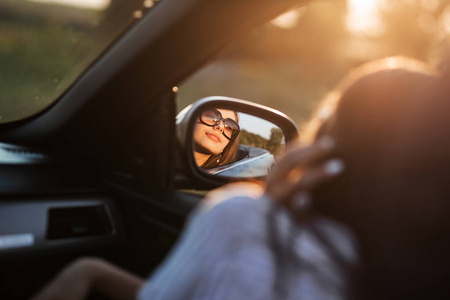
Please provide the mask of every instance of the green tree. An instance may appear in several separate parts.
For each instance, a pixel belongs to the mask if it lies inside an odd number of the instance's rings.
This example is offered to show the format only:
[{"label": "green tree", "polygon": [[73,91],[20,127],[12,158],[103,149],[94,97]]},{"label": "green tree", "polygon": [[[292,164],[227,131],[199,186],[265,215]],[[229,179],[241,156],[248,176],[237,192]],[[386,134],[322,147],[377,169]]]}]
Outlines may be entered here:
[{"label": "green tree", "polygon": [[239,134],[240,139],[239,142],[244,145],[261,148],[267,149],[268,140],[259,135],[251,133],[245,130],[241,130],[240,135]]},{"label": "green tree", "polygon": [[268,141],[267,146],[267,150],[271,153],[275,155],[279,153],[279,151],[283,149],[284,134],[281,129],[277,128],[272,128],[271,131],[270,139]]}]

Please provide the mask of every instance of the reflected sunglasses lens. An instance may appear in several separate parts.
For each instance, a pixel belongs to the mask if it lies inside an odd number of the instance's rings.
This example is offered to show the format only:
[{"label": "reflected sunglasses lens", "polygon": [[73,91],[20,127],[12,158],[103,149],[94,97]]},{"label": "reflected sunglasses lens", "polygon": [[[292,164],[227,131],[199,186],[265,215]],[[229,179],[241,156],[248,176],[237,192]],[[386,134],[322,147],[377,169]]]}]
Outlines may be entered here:
[{"label": "reflected sunglasses lens", "polygon": [[201,121],[208,125],[212,126],[216,125],[219,121],[220,120],[220,116],[218,111],[210,110],[202,113],[200,117]]},{"label": "reflected sunglasses lens", "polygon": [[224,129],[223,133],[226,138],[231,139],[235,139],[238,135],[240,131],[240,128],[238,124],[232,119],[231,118],[223,119],[221,114],[219,111],[215,110],[207,110],[209,111],[204,111],[200,116],[200,121],[209,126],[213,126],[217,125],[220,121],[223,121]]},{"label": "reflected sunglasses lens", "polygon": [[229,118],[228,118],[224,120],[224,134],[227,138],[232,139],[236,138],[239,133],[240,129],[238,124],[233,120]]}]

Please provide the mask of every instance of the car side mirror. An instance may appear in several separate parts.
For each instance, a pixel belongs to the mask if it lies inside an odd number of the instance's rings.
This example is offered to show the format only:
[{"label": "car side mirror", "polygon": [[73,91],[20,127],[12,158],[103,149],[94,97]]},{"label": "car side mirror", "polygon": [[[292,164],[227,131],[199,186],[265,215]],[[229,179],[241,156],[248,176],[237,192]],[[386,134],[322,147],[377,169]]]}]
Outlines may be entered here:
[{"label": "car side mirror", "polygon": [[175,181],[177,188],[188,188],[207,189],[219,186],[230,181],[256,179],[261,179],[267,176],[278,154],[285,148],[286,144],[298,137],[298,127],[287,115],[268,107],[243,100],[219,96],[214,96],[202,99],[187,107],[178,114],[176,122],[177,132],[181,162],[177,167],[177,175]]}]

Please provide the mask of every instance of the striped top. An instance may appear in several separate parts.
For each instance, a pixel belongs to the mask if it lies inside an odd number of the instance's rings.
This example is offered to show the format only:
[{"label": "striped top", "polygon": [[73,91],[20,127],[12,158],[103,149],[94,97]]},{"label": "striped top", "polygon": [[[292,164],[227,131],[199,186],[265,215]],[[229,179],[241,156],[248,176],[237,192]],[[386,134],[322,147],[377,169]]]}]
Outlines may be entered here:
[{"label": "striped top", "polygon": [[[292,220],[287,211],[274,205],[271,200],[265,197],[255,199],[248,197],[236,197],[215,205],[204,203],[196,210],[183,234],[168,257],[139,291],[138,298],[142,300],[176,299],[191,300],[207,300],[244,299],[248,300],[281,299],[351,299],[353,272],[356,268],[358,261],[355,241],[352,235],[344,226],[325,218],[316,217],[306,225],[300,225]],[[278,255],[272,244],[274,232],[280,244],[276,249],[290,249],[286,256]],[[280,294],[279,285],[281,277],[284,293]],[[329,245],[334,249],[330,252]]]}]

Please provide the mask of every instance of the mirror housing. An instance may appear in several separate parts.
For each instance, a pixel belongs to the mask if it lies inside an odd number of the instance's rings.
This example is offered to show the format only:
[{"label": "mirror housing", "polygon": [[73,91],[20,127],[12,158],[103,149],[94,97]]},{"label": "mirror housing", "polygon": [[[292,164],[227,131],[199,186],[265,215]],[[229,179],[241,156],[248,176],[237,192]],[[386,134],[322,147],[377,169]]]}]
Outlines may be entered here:
[{"label": "mirror housing", "polygon": [[283,133],[286,144],[298,137],[299,131],[297,125],[285,114],[274,109],[247,101],[228,97],[218,96],[212,96],[201,99],[182,110],[177,116],[176,122],[177,138],[179,146],[178,158],[176,170],[175,183],[176,188],[211,189],[225,184],[231,181],[255,179],[261,179],[265,176],[258,176],[258,172],[254,173],[256,177],[251,174],[244,177],[227,176],[226,166],[215,168],[221,171],[214,174],[209,173],[198,166],[194,157],[194,147],[193,134],[200,112],[210,109],[215,109],[217,108],[234,111],[254,116],[272,123],[280,128]]}]

